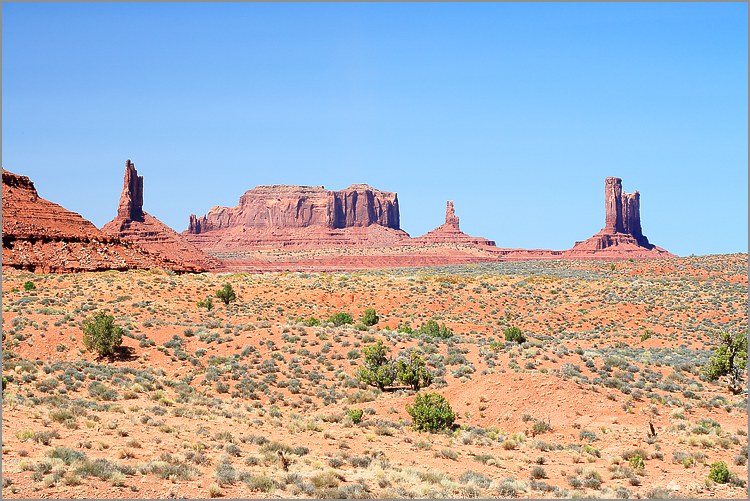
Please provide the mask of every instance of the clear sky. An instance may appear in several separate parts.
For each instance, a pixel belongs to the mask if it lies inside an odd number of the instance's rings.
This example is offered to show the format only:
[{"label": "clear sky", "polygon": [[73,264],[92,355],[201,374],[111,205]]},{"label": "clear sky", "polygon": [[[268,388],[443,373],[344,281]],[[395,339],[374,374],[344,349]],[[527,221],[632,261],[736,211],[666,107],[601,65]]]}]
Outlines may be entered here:
[{"label": "clear sky", "polygon": [[52,4],[4,3],[2,7],[2,164],[8,170],[31,177],[42,196],[79,213],[101,227],[116,214],[125,160],[131,158],[145,180],[144,209],[178,231],[186,229],[189,213],[203,214],[214,205],[234,206],[243,192],[260,184],[305,184],[337,189],[359,182],[399,194],[402,228],[416,237],[443,223],[445,201],[453,198],[464,232],[493,239],[502,247],[566,249],[604,226],[603,178],[621,176],[625,192],[640,190],[643,230],[652,242],[680,255],[747,252],[748,168],[748,15],[746,3],[400,4],[193,4]]}]

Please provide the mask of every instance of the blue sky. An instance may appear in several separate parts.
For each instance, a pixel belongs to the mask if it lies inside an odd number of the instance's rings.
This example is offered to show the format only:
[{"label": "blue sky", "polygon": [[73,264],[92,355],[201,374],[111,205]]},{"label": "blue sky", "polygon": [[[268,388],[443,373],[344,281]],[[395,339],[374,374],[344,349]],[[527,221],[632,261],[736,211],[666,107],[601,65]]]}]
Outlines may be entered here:
[{"label": "blue sky", "polygon": [[115,216],[125,160],[131,158],[145,180],[144,209],[179,231],[186,229],[189,213],[203,214],[214,205],[234,206],[243,192],[259,184],[323,185],[332,190],[363,182],[399,194],[402,228],[417,237],[442,223],[446,199],[454,199],[464,232],[493,239],[503,247],[566,249],[604,226],[603,186],[606,175],[622,177],[625,191],[640,190],[643,230],[652,242],[680,255],[747,251],[748,168],[747,3],[401,4],[147,4],[50,4],[4,3],[2,10],[2,113],[3,167],[33,178],[41,195],[102,225]]}]

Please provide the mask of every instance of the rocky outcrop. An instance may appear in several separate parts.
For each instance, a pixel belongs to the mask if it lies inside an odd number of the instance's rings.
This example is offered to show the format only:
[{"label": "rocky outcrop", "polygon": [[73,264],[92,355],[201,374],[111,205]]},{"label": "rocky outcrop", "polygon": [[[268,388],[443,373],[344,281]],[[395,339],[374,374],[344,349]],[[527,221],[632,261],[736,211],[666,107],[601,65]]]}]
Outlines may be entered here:
[{"label": "rocky outcrop", "polygon": [[190,215],[187,232],[182,232],[186,239],[204,249],[227,250],[263,246],[298,247],[302,246],[315,247],[337,245],[394,245],[409,237],[401,229],[397,194],[374,189],[367,185],[360,184],[338,191],[327,190],[323,187],[276,185],[257,187],[244,193],[235,207],[213,207],[205,216]]},{"label": "rocky outcrop", "polygon": [[116,217],[101,229],[104,233],[138,245],[146,251],[171,264],[170,268],[177,271],[192,272],[199,272],[219,267],[220,263],[187,241],[183,237],[156,218],[143,211],[143,177],[138,175],[134,164],[128,159],[125,167],[124,184]]},{"label": "rocky outcrop", "polygon": [[138,175],[133,163],[128,159],[126,162],[123,191],[122,191],[118,208],[117,216],[119,219],[133,221],[144,221],[144,214],[142,209],[143,201],[143,177]]},{"label": "rocky outcrop", "polygon": [[585,258],[593,256],[606,256],[621,258],[667,257],[673,255],[668,252],[650,243],[647,238],[642,232],[640,214],[640,195],[638,191],[629,194],[622,191],[622,179],[614,177],[608,177],[605,181],[605,226],[601,231],[585,241],[577,242],[572,249],[564,252],[563,256],[567,258]]},{"label": "rocky outcrop", "polygon": [[420,237],[414,239],[415,243],[428,244],[450,244],[480,246],[495,246],[495,242],[481,237],[472,237],[460,230],[459,219],[455,214],[453,202],[449,200],[446,205],[445,223],[437,228]]},{"label": "rocky outcrop", "polygon": [[121,270],[140,268],[168,268],[169,263],[148,253],[138,246],[107,235],[81,216],[39,196],[30,178],[2,170],[2,265],[42,273],[60,273],[116,269]]}]

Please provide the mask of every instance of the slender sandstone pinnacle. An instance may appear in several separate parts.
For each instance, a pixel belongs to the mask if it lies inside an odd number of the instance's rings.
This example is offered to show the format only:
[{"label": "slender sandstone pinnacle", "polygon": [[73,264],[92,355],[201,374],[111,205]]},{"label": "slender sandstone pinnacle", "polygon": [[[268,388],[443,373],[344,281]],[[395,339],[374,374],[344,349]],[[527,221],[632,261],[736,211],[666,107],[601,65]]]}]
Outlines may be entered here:
[{"label": "slender sandstone pinnacle", "polygon": [[448,200],[446,206],[445,224],[453,227],[459,230],[459,218],[455,214],[454,205],[452,200]]},{"label": "slender sandstone pinnacle", "polygon": [[143,177],[138,175],[133,163],[128,158],[125,168],[124,184],[118,208],[118,217],[126,220],[143,221],[145,216],[142,209],[143,201]]}]

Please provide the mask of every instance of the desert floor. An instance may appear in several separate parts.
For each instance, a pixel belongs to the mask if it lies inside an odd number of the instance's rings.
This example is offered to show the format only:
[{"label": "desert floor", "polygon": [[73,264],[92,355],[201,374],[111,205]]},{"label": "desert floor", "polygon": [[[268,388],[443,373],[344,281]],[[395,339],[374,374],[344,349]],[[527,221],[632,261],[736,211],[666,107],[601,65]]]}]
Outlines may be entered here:
[{"label": "desert floor", "polygon": [[[160,270],[49,275],[3,270],[3,377],[7,382],[2,401],[2,496],[9,498],[314,497],[318,498],[509,497],[695,497],[744,498],[747,494],[747,388],[739,395],[730,394],[725,381],[707,382],[699,374],[714,350],[716,331],[748,332],[747,254],[632,262],[522,262],[338,273],[295,273],[174,275]],[[406,406],[415,400],[415,391],[397,388],[382,392],[356,380],[364,347],[382,339],[394,360],[415,349],[424,357],[435,381],[426,391],[445,395],[458,417],[453,430],[436,433],[414,431]],[[124,329],[124,351],[115,360],[99,359],[82,346],[82,321],[99,311],[109,312]],[[353,325],[335,327],[326,321],[334,312],[349,312],[356,321],[372,306],[381,318],[375,326]],[[407,323],[416,330],[430,318],[446,324],[454,333],[448,340],[397,331]],[[215,297],[213,311],[196,304],[229,282],[238,300],[226,306]],[[733,476],[728,484],[707,481],[711,463],[724,460]],[[504,341],[505,328],[518,326],[528,338],[521,344]],[[355,425],[347,410],[364,410],[363,420]]]}]

